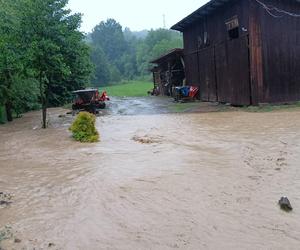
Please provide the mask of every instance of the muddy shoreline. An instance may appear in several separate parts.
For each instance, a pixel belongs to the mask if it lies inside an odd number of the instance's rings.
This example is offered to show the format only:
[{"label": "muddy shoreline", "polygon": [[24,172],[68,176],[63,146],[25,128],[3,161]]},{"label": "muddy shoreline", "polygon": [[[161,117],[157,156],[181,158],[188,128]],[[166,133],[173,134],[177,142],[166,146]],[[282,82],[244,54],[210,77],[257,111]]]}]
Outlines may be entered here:
[{"label": "muddy shoreline", "polygon": [[[67,129],[73,117],[57,117],[66,111],[59,109],[49,109],[51,126],[46,131],[40,130],[40,112],[32,112],[8,125],[0,126],[0,191],[13,195],[12,203],[7,207],[0,207],[0,230],[8,226],[12,234],[11,238],[0,243],[2,249],[171,249],[300,249],[300,168],[300,111],[261,113],[231,112],[191,114],[168,114],[156,111],[149,114],[127,115],[118,112],[97,118],[97,127],[101,135],[101,142],[89,145],[73,142]],[[282,212],[277,204],[279,197],[288,195],[295,209],[290,213]],[[22,240],[16,243],[15,238]]]}]

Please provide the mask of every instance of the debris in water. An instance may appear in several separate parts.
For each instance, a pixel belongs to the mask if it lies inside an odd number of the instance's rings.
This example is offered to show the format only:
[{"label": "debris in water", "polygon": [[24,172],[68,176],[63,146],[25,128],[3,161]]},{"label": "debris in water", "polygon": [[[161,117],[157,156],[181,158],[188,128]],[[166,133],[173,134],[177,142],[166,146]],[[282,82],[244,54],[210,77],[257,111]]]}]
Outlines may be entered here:
[{"label": "debris in water", "polygon": [[293,210],[293,209],[289,200],[287,197],[281,197],[280,201],[279,199],[279,204],[282,210],[284,210],[288,212],[292,210]]},{"label": "debris in water", "polygon": [[158,143],[159,141],[159,140],[145,136],[143,137],[135,136],[131,139],[142,144],[149,144]]},{"label": "debris in water", "polygon": [[15,238],[14,242],[17,243],[21,243],[21,239]]},{"label": "debris in water", "polygon": [[11,203],[12,196],[10,194],[6,194],[2,192],[0,192],[0,206],[7,206],[11,204],[12,202]]},{"label": "debris in water", "polygon": [[11,204],[12,202],[5,201],[1,200],[0,202],[0,206],[6,205],[7,206]]},{"label": "debris in water", "polygon": [[48,245],[49,249],[50,247],[54,247],[56,245],[53,243],[49,243]]}]

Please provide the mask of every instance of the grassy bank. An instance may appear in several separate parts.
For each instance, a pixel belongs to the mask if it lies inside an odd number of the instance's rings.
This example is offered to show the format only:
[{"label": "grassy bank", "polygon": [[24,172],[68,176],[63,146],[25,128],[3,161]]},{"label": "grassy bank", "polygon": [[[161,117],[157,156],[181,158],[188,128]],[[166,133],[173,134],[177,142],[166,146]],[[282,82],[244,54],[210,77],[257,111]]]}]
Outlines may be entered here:
[{"label": "grassy bank", "polygon": [[0,106],[0,124],[2,124],[6,122],[5,108],[2,106]]},{"label": "grassy bank", "polygon": [[269,112],[283,110],[290,110],[299,109],[300,107],[300,102],[294,102],[296,103],[286,104],[280,104],[282,105],[276,104],[269,104],[258,106],[251,106],[243,108],[241,109],[249,112]]},{"label": "grassy bank", "polygon": [[181,113],[191,110],[200,106],[201,105],[200,102],[194,102],[180,103],[174,102],[169,104],[171,105],[168,108],[170,112]]},{"label": "grassy bank", "polygon": [[199,102],[177,103],[171,103],[168,107],[168,109],[172,112],[178,113],[193,112],[219,112],[238,111],[256,113],[264,113],[278,111],[291,111],[300,110],[300,102],[296,102],[291,104],[280,104],[282,105],[276,104],[269,104],[257,106],[241,107],[236,107],[228,105],[221,104],[215,105],[211,103],[201,102],[197,101]]},{"label": "grassy bank", "polygon": [[153,83],[149,82],[135,81],[129,81],[131,82],[127,82],[120,84],[111,86],[103,87],[100,88],[100,92],[105,90],[109,96],[126,97],[140,97],[147,96],[147,92],[153,88]]}]

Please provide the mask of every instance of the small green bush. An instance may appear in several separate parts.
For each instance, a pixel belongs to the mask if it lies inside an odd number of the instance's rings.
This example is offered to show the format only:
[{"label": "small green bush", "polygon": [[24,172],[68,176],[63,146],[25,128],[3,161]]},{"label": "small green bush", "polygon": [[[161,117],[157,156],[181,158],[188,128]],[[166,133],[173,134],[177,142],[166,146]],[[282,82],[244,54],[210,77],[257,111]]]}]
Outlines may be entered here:
[{"label": "small green bush", "polygon": [[74,140],[79,141],[85,143],[89,143],[98,142],[99,140],[99,134],[95,126],[96,119],[95,115],[91,114],[87,112],[81,112],[77,117],[70,128],[68,129],[72,132]]}]

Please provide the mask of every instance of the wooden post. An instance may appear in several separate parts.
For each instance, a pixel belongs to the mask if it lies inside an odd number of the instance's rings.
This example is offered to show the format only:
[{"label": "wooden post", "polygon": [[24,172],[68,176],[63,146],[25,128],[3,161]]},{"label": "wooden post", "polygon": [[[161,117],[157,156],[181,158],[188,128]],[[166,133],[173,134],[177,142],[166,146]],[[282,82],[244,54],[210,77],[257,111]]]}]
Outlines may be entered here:
[{"label": "wooden post", "polygon": [[262,39],[259,14],[259,7],[255,1],[250,1],[249,22],[249,42],[250,64],[250,75],[251,95],[252,105],[258,105],[259,103],[264,101],[263,84],[263,66],[262,43]]}]

